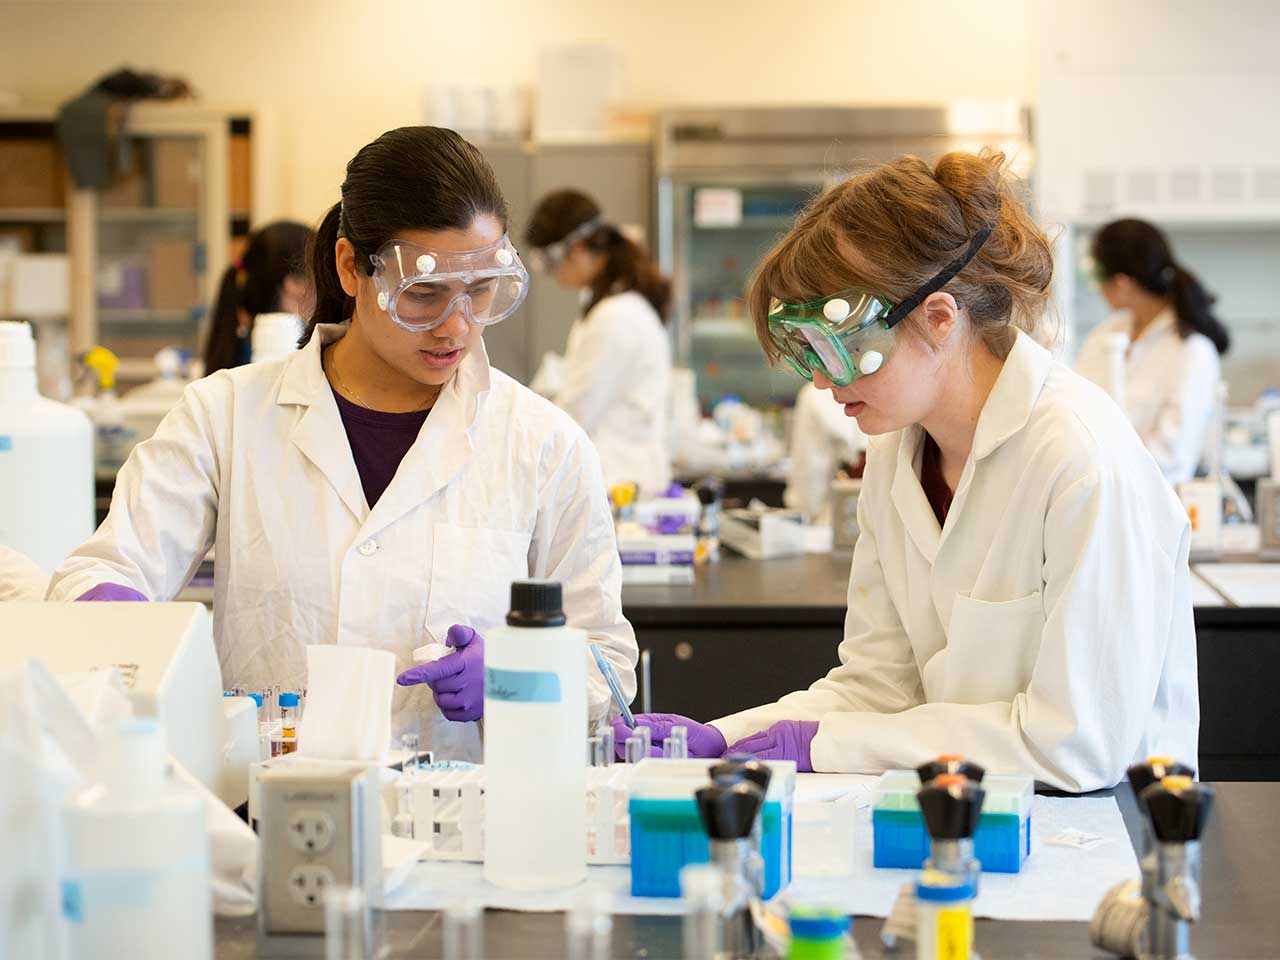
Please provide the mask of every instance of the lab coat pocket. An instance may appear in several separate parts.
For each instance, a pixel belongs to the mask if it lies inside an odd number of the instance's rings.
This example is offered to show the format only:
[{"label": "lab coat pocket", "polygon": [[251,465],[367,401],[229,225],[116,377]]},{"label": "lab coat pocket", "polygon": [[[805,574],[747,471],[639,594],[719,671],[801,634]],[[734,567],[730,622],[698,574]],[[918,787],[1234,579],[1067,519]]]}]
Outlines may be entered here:
[{"label": "lab coat pocket", "polygon": [[529,577],[529,549],[532,536],[528,533],[438,523],[434,525],[429,594],[425,627],[433,641],[444,644],[450,626],[456,623],[469,625],[482,635],[505,621],[510,601],[510,586],[513,581]]},{"label": "lab coat pocket", "polygon": [[955,598],[948,631],[946,680],[943,685],[943,699],[949,702],[975,704],[1009,701],[1028,687],[1039,652],[1045,623],[1041,593],[1037,591],[1025,597],[1005,602],[980,601],[959,593]]}]

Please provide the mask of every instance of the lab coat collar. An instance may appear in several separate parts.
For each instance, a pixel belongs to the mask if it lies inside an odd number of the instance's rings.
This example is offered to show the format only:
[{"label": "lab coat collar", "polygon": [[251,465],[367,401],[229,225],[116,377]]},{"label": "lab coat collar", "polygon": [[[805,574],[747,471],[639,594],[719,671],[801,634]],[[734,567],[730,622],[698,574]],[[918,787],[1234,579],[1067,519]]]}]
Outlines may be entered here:
[{"label": "lab coat collar", "polygon": [[1054,362],[1050,353],[1022,331],[1018,331],[1016,339],[981,413],[975,433],[971,456],[975,463],[990,455],[1027,424]]},{"label": "lab coat collar", "polygon": [[[956,514],[961,509],[977,464],[1025,427],[1053,363],[1051,354],[1020,330],[980,416],[969,461],[966,465],[952,503],[951,512]],[[931,565],[935,562],[944,535],[924,492],[919,477],[919,465],[925,430],[917,423],[905,431],[898,449],[898,457],[891,489],[891,497],[912,541]]]},{"label": "lab coat collar", "polygon": [[[1164,336],[1176,329],[1176,315],[1173,307],[1165,307],[1156,316],[1137,339],[1132,341],[1131,349],[1136,348],[1141,349],[1156,342]],[[1128,317],[1128,329],[1132,330],[1132,317]]]},{"label": "lab coat collar", "polygon": [[[277,404],[296,404],[308,408],[291,432],[291,441],[323,473],[353,515],[366,528],[383,528],[443,488],[468,460],[474,447],[472,435],[491,387],[491,370],[482,339],[463,361],[457,373],[442,392],[391,484],[370,512],[332,390],[321,364],[321,349],[346,334],[347,324],[320,324],[305,347],[287,360]],[[373,531],[362,528],[362,536]]]}]

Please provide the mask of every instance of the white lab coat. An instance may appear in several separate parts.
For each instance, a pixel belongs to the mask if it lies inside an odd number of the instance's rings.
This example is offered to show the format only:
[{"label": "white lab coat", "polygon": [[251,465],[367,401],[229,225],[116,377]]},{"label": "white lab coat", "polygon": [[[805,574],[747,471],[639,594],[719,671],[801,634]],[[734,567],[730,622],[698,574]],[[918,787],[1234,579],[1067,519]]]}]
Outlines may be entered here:
[{"label": "white lab coat", "polygon": [[872,439],[859,507],[860,536],[853,557],[840,665],[805,691],[714,722],[729,743],[782,719],[820,720],[810,755],[816,771],[870,773],[913,766],[943,752],[964,754],[996,772],[1022,772],[1069,791],[1087,791],[1117,784],[1128,765],[1156,752],[1196,763],[1199,716],[1195,642],[1188,563],[1188,519],[1150,457],[1105,393],[1054,361],[1045,350],[1021,333],[983,410],[945,527],[941,531],[918,479],[923,430],[918,426]]},{"label": "white lab coat", "polygon": [[631,291],[605,297],[571,328],[562,369],[563,382],[553,400],[584,428],[598,449],[607,484],[634,481],[645,496],[659,496],[670,484],[672,475],[668,431],[671,371],[670,344],[658,314],[641,294]]},{"label": "white lab coat", "polygon": [[[534,576],[561,581],[569,624],[585,629],[618,669],[626,696],[635,695],[635,634],[621,612],[621,567],[599,462],[584,433],[554,406],[490,366],[481,346],[468,356],[441,395],[391,483],[370,511],[330,386],[321,367],[321,345],[342,337],[346,327],[322,325],[305,349],[285,359],[224,370],[191,385],[152,439],[138,446],[119,474],[109,516],[97,533],[56,570],[49,597],[71,600],[102,581],[130,585],[152,599],[170,599],[181,590],[215,544],[214,629],[224,684],[303,686],[306,645],[334,643],[382,648],[395,653],[397,671],[412,667],[411,650],[431,640],[443,643],[452,623],[470,624],[482,634],[505,622],[511,581]],[[418,730],[447,756],[480,759],[477,725],[449,723],[436,711],[427,685],[395,690],[393,729]],[[587,650],[590,716],[602,720],[611,710],[608,689]]]},{"label": "white lab coat", "polygon": [[867,440],[854,419],[844,414],[843,405],[834,400],[829,391],[821,390],[806,382],[797,395],[791,429],[789,456],[790,473],[784,495],[785,506],[804,511],[813,524],[829,524],[831,517],[830,489],[841,461],[852,461],[866,448]]},{"label": "white lab coat", "polygon": [[21,600],[30,601],[44,599],[50,578],[44,571],[25,555],[11,548],[0,545],[0,602]]},{"label": "white lab coat", "polygon": [[[1130,347],[1125,362],[1125,413],[1172,485],[1192,479],[1201,458],[1221,375],[1220,358],[1211,340],[1197,332],[1184,339],[1178,332],[1175,313],[1170,307],[1161,312]],[[1074,368],[1078,373],[1108,390],[1111,385],[1107,340],[1112,334],[1130,334],[1132,321],[1128,311],[1120,311],[1093,330],[1084,342]]]}]

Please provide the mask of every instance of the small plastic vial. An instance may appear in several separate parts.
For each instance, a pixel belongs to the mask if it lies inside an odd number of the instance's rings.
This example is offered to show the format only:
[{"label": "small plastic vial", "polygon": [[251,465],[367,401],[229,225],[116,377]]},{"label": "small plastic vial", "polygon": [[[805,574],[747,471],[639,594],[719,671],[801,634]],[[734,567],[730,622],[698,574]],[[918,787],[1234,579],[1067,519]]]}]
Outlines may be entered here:
[{"label": "small plastic vial", "polygon": [[289,692],[279,694],[281,736],[281,754],[295,753],[297,749],[297,717],[299,697],[296,693]]},{"label": "small plastic vial", "polygon": [[565,923],[568,960],[607,960],[610,956],[612,921],[608,896],[601,891],[588,891],[574,900],[565,917]]},{"label": "small plastic vial", "polygon": [[607,765],[604,751],[604,743],[603,738],[598,735],[593,735],[588,738],[587,745],[587,761],[589,766],[595,767],[599,767]]},{"label": "small plastic vial", "polygon": [[419,772],[419,739],[417,733],[403,733],[400,738],[401,747],[404,753],[401,768],[402,774],[412,779],[416,779]]},{"label": "small plastic vial", "polygon": [[683,760],[688,758],[688,728],[682,725],[672,726],[668,737],[663,740],[663,757],[669,759],[678,759]]},{"label": "small plastic vial", "polygon": [[443,948],[444,960],[483,960],[483,906],[475,899],[463,899],[446,905],[443,914]]},{"label": "small plastic vial", "polygon": [[615,740],[613,728],[610,724],[605,723],[600,725],[596,731],[596,735],[602,739],[604,755],[604,766],[612,765],[615,761]]},{"label": "small plastic vial", "polygon": [[643,744],[642,757],[648,757],[651,755],[652,741],[652,728],[646,725],[639,725],[634,728],[633,735],[641,737]]},{"label": "small plastic vial", "polygon": [[391,830],[393,836],[405,839],[415,839],[415,819],[413,791],[414,787],[412,776],[403,772],[396,781],[397,801],[397,811],[392,821]]},{"label": "small plastic vial", "polygon": [[335,885],[326,890],[324,896],[325,924],[325,960],[375,960],[375,949],[372,917],[364,892],[357,888]]},{"label": "small plastic vial", "polygon": [[628,764],[635,764],[640,762],[646,756],[645,747],[645,742],[643,738],[637,735],[633,735],[628,737],[625,743],[625,759]]},{"label": "small plastic vial", "polygon": [[916,887],[917,920],[916,937],[916,960],[967,960],[972,955],[974,928],[971,905],[974,897],[973,887],[967,878],[927,869],[921,875]]}]

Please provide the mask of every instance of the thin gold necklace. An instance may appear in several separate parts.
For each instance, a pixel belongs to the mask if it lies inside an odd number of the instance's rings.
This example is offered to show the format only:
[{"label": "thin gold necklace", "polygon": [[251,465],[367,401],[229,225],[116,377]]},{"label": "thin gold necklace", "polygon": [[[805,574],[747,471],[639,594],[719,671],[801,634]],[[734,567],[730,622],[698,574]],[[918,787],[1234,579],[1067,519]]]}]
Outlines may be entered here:
[{"label": "thin gold necklace", "polygon": [[[336,355],[331,347],[328,353],[329,367],[337,380],[339,388],[345,393],[349,394],[357,403],[366,409],[373,410],[371,406],[363,400],[357,392],[346,384],[336,365]],[[440,391],[438,388],[430,397],[419,406],[406,413],[418,412],[428,407],[438,398]]]}]

